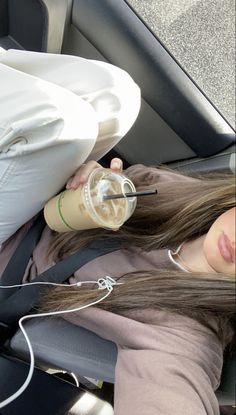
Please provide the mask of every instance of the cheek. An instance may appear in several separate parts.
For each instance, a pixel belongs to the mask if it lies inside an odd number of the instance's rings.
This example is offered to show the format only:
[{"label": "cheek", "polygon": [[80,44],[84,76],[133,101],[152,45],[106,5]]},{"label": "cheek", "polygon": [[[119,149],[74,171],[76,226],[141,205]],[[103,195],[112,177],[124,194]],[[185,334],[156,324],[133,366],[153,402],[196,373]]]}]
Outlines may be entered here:
[{"label": "cheek", "polygon": [[229,238],[231,242],[231,243],[235,243],[235,226],[236,212],[236,208],[232,208],[219,217],[219,219],[215,222],[215,226],[216,230],[221,231],[223,230],[224,232]]},{"label": "cheek", "polygon": [[214,233],[213,230],[210,230],[207,234],[204,241],[203,246],[203,252],[206,259],[209,265],[215,270],[216,262],[219,262],[219,257],[218,259],[219,254],[218,253],[218,249],[216,241],[217,237],[216,239],[215,231]]}]

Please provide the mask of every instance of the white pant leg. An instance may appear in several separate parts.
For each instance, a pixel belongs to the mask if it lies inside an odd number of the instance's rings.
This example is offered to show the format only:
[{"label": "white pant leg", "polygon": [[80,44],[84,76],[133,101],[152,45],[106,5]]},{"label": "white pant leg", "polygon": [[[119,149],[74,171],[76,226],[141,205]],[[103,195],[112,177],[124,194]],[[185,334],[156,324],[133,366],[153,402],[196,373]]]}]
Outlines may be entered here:
[{"label": "white pant leg", "polygon": [[0,64],[0,244],[9,238],[16,230],[33,216],[40,211],[48,199],[61,189],[67,179],[79,165],[83,163],[91,152],[98,134],[98,125],[96,113],[89,103],[67,90],[58,86]]},{"label": "white pant leg", "polygon": [[130,130],[138,115],[140,108],[141,97],[140,96],[140,89],[127,72],[111,64],[99,61],[89,60],[75,56],[32,52],[17,50],[9,50],[4,54],[0,54],[0,62],[19,70],[64,87],[70,90],[91,104],[95,110],[97,115],[99,126],[99,134],[94,149],[88,158],[97,160],[109,151]]},{"label": "white pant leg", "polygon": [[[0,104],[0,127],[2,134],[0,141],[0,243],[5,240],[25,222],[41,209],[47,200],[58,191],[76,168],[87,159],[97,160],[112,148],[126,133],[134,123],[140,108],[140,89],[125,71],[106,63],[88,60],[78,57],[12,50],[0,53],[0,65],[2,69],[1,81],[6,87],[5,96],[0,92],[1,102],[5,102],[4,108],[8,111],[3,112]],[[57,131],[61,129],[64,124],[63,133],[57,137]],[[15,206],[17,202],[18,208],[13,210],[8,206]],[[56,88],[56,84],[65,88]],[[51,120],[52,114],[56,117]]]}]

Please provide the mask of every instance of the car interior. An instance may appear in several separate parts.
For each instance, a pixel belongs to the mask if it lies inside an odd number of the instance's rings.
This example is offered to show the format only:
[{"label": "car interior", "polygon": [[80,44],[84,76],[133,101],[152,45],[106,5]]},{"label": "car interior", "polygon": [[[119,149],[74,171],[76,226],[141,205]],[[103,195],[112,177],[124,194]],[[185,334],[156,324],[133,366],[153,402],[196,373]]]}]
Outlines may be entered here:
[{"label": "car interior", "polygon": [[[23,49],[33,51],[73,55],[110,62],[126,70],[141,88],[142,94],[142,106],[137,120],[124,139],[100,161],[105,167],[114,156],[124,159],[124,167],[138,163],[149,165],[163,164],[173,168],[194,172],[219,171],[235,171],[235,130],[150,29],[126,0],[0,0],[0,47],[7,49]],[[36,366],[39,376],[34,378],[24,394],[13,403],[0,410],[1,415],[28,414],[66,414],[79,398],[89,378],[102,380],[109,385],[114,384],[114,374],[117,352],[115,344],[101,338],[85,329],[76,327],[60,318],[56,319],[45,318],[26,322],[27,331],[31,340],[35,356]],[[28,362],[28,349],[21,331],[17,330],[9,342],[6,352],[10,359],[1,373],[0,386],[0,398],[6,394],[5,375],[9,369],[8,365],[20,361],[23,368]],[[231,406],[235,404],[235,358],[228,357],[224,365],[221,383],[216,393],[220,406]],[[45,386],[51,399],[41,399],[36,408],[34,404],[39,397],[35,390],[43,392]],[[15,382],[21,384],[23,373],[18,365],[14,372]],[[81,388],[76,386],[72,374],[79,379]],[[60,378],[57,373],[65,373]],[[12,381],[12,394],[15,389]]]}]

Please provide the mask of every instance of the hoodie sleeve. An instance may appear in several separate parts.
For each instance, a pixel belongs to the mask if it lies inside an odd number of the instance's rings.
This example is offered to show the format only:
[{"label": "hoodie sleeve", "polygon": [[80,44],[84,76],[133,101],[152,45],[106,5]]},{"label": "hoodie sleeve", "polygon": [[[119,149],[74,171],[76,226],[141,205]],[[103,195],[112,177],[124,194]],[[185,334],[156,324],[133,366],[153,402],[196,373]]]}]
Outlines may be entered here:
[{"label": "hoodie sleeve", "polygon": [[[115,369],[115,382],[114,415],[219,415],[219,406],[214,391],[219,387],[223,362],[223,346],[211,329],[188,317],[164,311],[146,310],[135,310],[119,315],[95,307],[91,307],[78,313],[67,314],[63,317],[72,323],[76,324],[96,333],[101,337],[117,344],[118,354]],[[214,330],[216,322],[212,321],[211,325]]]},{"label": "hoodie sleeve", "polygon": [[214,335],[204,334],[197,330],[195,332],[190,329],[172,329],[163,327],[158,329],[160,334],[158,342],[155,347],[140,349],[119,346],[115,377],[115,415],[168,415],[172,414],[179,415],[219,415],[219,406],[214,391],[219,386],[222,361],[222,351],[217,339],[214,339]]},{"label": "hoodie sleeve", "polygon": [[142,164],[135,164],[126,169],[125,173],[130,180],[132,180],[135,185],[140,188],[147,186],[147,185],[166,184],[173,182],[188,181],[192,181],[197,179],[184,175],[177,171],[171,170],[167,168],[160,166],[152,167],[154,166],[146,166]]}]

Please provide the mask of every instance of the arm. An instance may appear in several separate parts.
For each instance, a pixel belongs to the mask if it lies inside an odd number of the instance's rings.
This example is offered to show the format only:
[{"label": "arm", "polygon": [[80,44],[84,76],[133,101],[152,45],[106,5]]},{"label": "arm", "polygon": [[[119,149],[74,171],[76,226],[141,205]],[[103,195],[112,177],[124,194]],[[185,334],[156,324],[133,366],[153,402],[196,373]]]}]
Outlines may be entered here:
[{"label": "arm", "polygon": [[214,392],[219,386],[223,360],[223,348],[213,331],[190,318],[163,311],[143,310],[124,313],[120,315],[92,307],[75,314],[68,314],[63,317],[72,323],[83,327],[94,332],[105,339],[115,342],[118,346],[118,354],[115,372],[115,415],[219,415],[219,407]]},{"label": "arm", "polygon": [[136,164],[131,166],[125,170],[125,174],[130,178],[137,187],[137,184],[140,188],[144,187],[148,185],[162,184],[166,184],[174,182],[193,181],[193,178],[182,174],[176,170],[169,169],[165,166],[158,166],[154,167],[150,166],[146,166],[142,164]]},{"label": "arm", "polygon": [[209,378],[200,365],[177,356],[163,352],[159,352],[151,350],[132,350],[119,348],[118,359],[116,369],[115,394],[115,415],[168,415],[172,414],[177,415],[215,415],[219,414],[218,404]]},{"label": "arm", "polygon": [[[222,348],[214,334],[204,327],[201,332],[201,325],[193,321],[193,325],[198,328],[193,330],[189,327],[182,330],[178,323],[182,319],[177,316],[176,328],[160,326],[156,327],[157,339],[156,348],[153,349],[155,334],[151,336],[148,342],[149,348],[136,349],[119,346],[115,380],[115,415],[184,415],[219,415],[219,406],[214,391],[219,385],[222,361]],[[183,317],[183,327],[185,322]]]},{"label": "arm", "polygon": [[[137,189],[144,188],[149,185],[163,184],[165,185],[174,181],[193,180],[193,178],[181,175],[176,172],[171,170],[153,167],[149,167],[141,164],[135,164],[125,170],[123,173],[136,185]],[[67,189],[72,188],[76,189],[79,185],[86,182],[90,173],[95,169],[102,166],[94,160],[91,160],[77,169],[72,176],[68,179],[66,187]],[[121,159],[117,158],[113,158],[110,164],[110,168],[115,172],[122,172],[123,168],[123,163]]]}]

